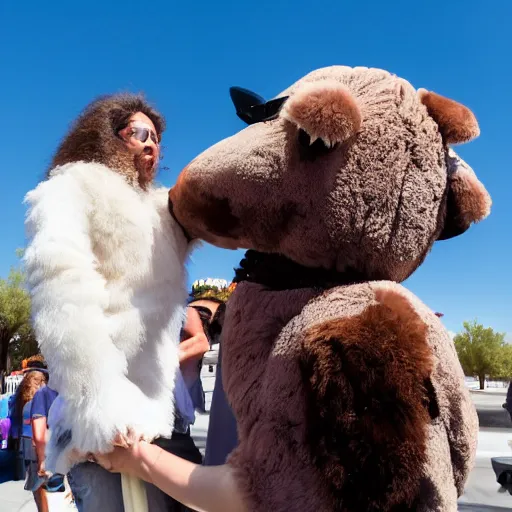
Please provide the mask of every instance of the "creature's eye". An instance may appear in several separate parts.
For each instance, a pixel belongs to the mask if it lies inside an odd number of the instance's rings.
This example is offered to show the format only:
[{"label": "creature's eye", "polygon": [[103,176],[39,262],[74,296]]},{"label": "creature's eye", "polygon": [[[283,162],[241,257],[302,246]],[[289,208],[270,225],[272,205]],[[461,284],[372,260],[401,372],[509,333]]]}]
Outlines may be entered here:
[{"label": "creature's eye", "polygon": [[333,145],[332,147],[327,145],[321,138],[317,138],[315,141],[311,141],[310,135],[303,129],[299,129],[298,137],[300,156],[302,160],[312,161],[318,158],[328,154],[336,148],[337,144]]}]

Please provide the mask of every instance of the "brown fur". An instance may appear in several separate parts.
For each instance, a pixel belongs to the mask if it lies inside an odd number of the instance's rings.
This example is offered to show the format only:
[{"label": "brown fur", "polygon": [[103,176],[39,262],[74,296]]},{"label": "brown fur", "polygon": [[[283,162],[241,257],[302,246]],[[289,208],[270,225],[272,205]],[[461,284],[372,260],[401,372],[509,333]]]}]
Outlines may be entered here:
[{"label": "brown fur", "polygon": [[448,177],[447,197],[446,208],[443,220],[443,228],[438,238],[441,240],[450,238],[459,235],[464,232],[470,227],[472,223],[479,222],[489,215],[492,202],[490,196],[484,187],[467,164],[451,154],[447,159],[449,168]]},{"label": "brown fur", "polygon": [[480,133],[479,127],[476,118],[470,109],[455,101],[444,97],[436,93],[427,91],[422,89],[418,91],[421,102],[425,105],[430,116],[435,120],[446,143],[450,144],[467,142],[477,137]]},{"label": "brown fur", "polygon": [[[313,71],[278,95],[287,98],[278,117],[252,125],[206,150],[187,167],[171,194],[177,218],[191,235],[221,247],[253,249],[237,276],[244,280],[231,297],[223,333],[223,383],[237,421],[239,444],[229,460],[250,511],[414,511],[454,510],[474,460],[478,428],[475,413],[453,345],[439,321],[422,303],[395,283],[407,278],[421,263],[440,234],[461,211],[482,213],[483,198],[454,198],[469,192],[458,184],[457,171],[464,164],[451,154],[446,142],[475,135],[467,109],[443,99],[427,108],[411,84],[383,70],[334,66]],[[356,134],[331,149],[310,141],[315,135],[333,134],[341,126],[336,112],[331,112],[321,127],[319,122],[335,91],[348,90],[363,118]],[[224,236],[208,229],[211,199],[229,206],[229,213],[240,222]],[[341,120],[351,118],[342,93]],[[322,287],[354,281],[362,283],[319,291]],[[342,126],[341,138],[356,128]],[[309,96],[322,89],[327,97]]]},{"label": "brown fur", "polygon": [[428,384],[432,369],[432,355],[426,339],[426,326],[414,311],[410,303],[400,294],[390,291],[376,291],[378,304],[367,307],[359,316],[325,322],[309,330],[305,336],[301,363],[308,401],[309,443],[317,468],[325,475],[340,511],[379,511],[409,509],[418,495],[421,482],[418,469],[425,461],[427,426],[431,420]]},{"label": "brown fur", "polygon": [[458,200],[458,214],[463,222],[469,227],[471,223],[480,221],[486,217],[490,211],[490,198],[488,193],[477,179],[472,175],[464,171],[459,171],[451,178],[451,187]]},{"label": "brown fur", "polygon": [[[170,190],[169,195],[170,204],[172,208],[172,212],[176,219],[180,212],[176,212],[175,205],[187,204],[189,213],[192,218],[201,219],[207,229],[213,234],[217,236],[234,236],[239,226],[239,219],[232,214],[228,198],[220,199],[216,198],[205,192],[198,194],[191,188],[184,188],[176,187]],[[182,173],[178,179],[178,183],[184,178]]]},{"label": "brown fur", "polygon": [[165,122],[163,117],[145,101],[142,96],[129,94],[119,94],[99,98],[87,106],[72,126],[69,132],[62,141],[53,158],[49,171],[55,167],[78,161],[101,163],[122,173],[132,183],[138,183],[138,172],[136,168],[136,158],[128,152],[124,143],[117,135],[119,131],[127,125],[131,116],[139,111],[145,114],[154,123],[159,139],[165,128]]},{"label": "brown fur", "polygon": [[308,133],[312,143],[319,137],[329,146],[343,142],[358,132],[361,126],[362,118],[360,110],[349,90],[336,82],[332,81],[321,85],[313,84],[305,88],[290,99],[284,106],[282,116]]},{"label": "brown fur", "polygon": [[[465,126],[477,126],[474,117],[466,107],[427,92],[422,99],[432,107],[429,114],[416,89],[404,80],[382,70],[334,66],[311,72],[277,96],[288,97],[276,119],[252,125],[206,150],[187,166],[171,193],[175,216],[191,236],[225,248],[249,248],[268,253],[279,253],[306,267],[319,267],[344,272],[351,268],[371,280],[387,279],[400,282],[406,279],[423,261],[442,231],[448,215],[458,215],[458,211],[447,207],[449,176],[447,169],[447,141],[461,138],[454,136]],[[308,145],[316,135],[333,143],[356,131],[349,138],[329,149],[319,141]],[[218,203],[224,215],[211,214],[216,211],[213,203]],[[226,229],[224,219],[230,224],[236,218],[236,225]]]}]

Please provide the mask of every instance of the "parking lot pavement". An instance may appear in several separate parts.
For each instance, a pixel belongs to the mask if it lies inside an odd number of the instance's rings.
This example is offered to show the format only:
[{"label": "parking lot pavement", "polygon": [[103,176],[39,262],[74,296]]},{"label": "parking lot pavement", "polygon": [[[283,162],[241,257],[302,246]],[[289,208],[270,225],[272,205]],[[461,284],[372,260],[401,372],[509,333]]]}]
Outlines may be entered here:
[{"label": "parking lot pavement", "polygon": [[480,425],[484,427],[503,428],[508,428],[512,427],[512,422],[509,414],[501,405],[505,402],[506,394],[506,390],[499,392],[493,390],[489,391],[471,391],[472,399],[477,409]]},{"label": "parking lot pavement", "polygon": [[[512,497],[509,493],[504,491],[496,481],[496,477],[491,465],[491,457],[508,456],[512,457],[512,450],[508,443],[512,440],[512,429],[497,429],[482,427],[479,433],[477,455],[475,465],[469,477],[463,497],[460,499],[460,503],[465,505],[474,504],[498,507],[505,507],[510,511],[512,508]],[[471,510],[486,510],[475,508]]]}]

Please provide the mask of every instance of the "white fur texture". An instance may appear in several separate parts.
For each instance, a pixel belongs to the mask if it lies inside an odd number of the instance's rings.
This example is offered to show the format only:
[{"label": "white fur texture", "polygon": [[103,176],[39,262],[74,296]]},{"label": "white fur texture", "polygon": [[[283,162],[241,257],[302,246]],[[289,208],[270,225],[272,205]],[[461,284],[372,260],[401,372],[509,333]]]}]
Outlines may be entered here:
[{"label": "white fur texture", "polygon": [[[50,386],[59,392],[62,402],[59,422],[50,426],[52,431],[47,456],[47,469],[65,474],[69,468],[71,450],[76,449],[82,452],[108,452],[116,433],[126,434],[128,427],[148,439],[171,435],[174,421],[173,393],[175,373],[179,367],[177,346],[185,312],[186,293],[184,264],[188,254],[188,246],[182,231],[169,213],[167,189],[155,189],[145,192],[133,188],[118,174],[99,164],[78,162],[56,168],[49,179],[27,194],[26,201],[29,205],[26,223],[30,244],[24,256],[32,298],[33,323],[39,344],[50,370]],[[66,430],[71,430],[72,438],[65,448],[61,439]]]}]

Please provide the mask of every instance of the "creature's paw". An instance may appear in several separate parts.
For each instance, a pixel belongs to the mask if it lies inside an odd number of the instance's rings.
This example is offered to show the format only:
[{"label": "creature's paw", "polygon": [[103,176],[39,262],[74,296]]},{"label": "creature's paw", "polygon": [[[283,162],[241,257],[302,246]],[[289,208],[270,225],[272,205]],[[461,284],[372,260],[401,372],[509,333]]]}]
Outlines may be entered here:
[{"label": "creature's paw", "polygon": [[75,464],[87,459],[89,453],[108,453],[117,445],[125,446],[137,439],[152,440],[160,433],[161,423],[157,421],[152,403],[136,386],[126,379],[122,379],[111,384],[89,402],[83,399],[78,403],[58,397],[52,406],[49,417],[51,436],[47,447],[48,469],[54,472],[64,473]]}]

